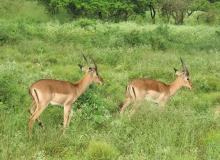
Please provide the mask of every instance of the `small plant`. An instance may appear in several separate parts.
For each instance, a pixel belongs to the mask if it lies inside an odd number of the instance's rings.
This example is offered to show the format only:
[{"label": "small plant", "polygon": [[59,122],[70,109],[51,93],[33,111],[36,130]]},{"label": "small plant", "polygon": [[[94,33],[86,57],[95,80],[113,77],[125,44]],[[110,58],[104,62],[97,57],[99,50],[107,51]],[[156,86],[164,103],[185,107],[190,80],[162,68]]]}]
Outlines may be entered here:
[{"label": "small plant", "polygon": [[169,28],[166,26],[158,26],[157,28],[148,34],[148,40],[152,48],[152,49],[157,50],[157,49],[160,50],[166,50],[168,48],[169,44],[169,42],[168,44],[170,36],[169,32]]},{"label": "small plant", "polygon": [[89,144],[86,154],[87,154],[87,159],[90,160],[113,160],[117,159],[118,155],[118,152],[116,148],[109,144],[105,142],[101,141],[91,141]]},{"label": "small plant", "polygon": [[90,27],[94,28],[96,24],[96,21],[95,20],[87,19],[79,19],[79,20],[75,22],[75,26],[80,26],[81,28],[88,29]]}]

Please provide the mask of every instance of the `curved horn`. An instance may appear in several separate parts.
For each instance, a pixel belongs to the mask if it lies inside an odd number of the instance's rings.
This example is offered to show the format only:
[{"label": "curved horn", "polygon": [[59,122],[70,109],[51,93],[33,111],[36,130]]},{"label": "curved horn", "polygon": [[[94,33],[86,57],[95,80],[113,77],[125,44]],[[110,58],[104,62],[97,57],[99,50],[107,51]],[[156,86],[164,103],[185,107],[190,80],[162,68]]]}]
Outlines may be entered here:
[{"label": "curved horn", "polygon": [[85,55],[82,53],[82,55],[88,66],[88,64],[89,64],[87,59]]},{"label": "curved horn", "polygon": [[91,61],[92,60],[94,65],[97,71],[97,64],[96,64],[94,59],[91,57]]},{"label": "curved horn", "polygon": [[189,72],[182,58],[180,56],[180,62],[181,60],[183,70],[186,74],[188,77],[189,73]]}]

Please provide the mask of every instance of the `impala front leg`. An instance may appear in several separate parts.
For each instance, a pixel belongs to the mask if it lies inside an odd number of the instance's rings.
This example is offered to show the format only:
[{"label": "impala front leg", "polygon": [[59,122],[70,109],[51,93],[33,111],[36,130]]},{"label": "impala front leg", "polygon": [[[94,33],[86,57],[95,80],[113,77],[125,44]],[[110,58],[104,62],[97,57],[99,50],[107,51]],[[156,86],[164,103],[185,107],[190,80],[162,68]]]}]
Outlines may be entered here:
[{"label": "impala front leg", "polygon": [[70,120],[69,116],[70,118],[71,108],[72,107],[69,103],[68,105],[64,105],[64,117],[63,130],[63,135],[65,133],[65,129],[66,129],[68,125],[68,121],[70,121]]},{"label": "impala front leg", "polygon": [[164,96],[159,103],[159,105],[162,111],[163,110],[164,110],[167,100],[168,102],[168,97]]},{"label": "impala front leg", "polygon": [[73,115],[73,112],[71,108],[70,111],[67,123],[67,127],[69,127],[70,122]]}]

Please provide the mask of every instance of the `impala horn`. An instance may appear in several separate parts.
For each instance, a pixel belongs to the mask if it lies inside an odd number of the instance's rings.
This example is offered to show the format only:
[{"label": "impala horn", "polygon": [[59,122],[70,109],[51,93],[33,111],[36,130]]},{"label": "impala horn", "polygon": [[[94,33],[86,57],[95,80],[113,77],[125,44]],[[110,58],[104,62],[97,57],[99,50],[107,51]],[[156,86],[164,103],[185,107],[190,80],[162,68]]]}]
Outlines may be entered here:
[{"label": "impala horn", "polygon": [[91,59],[94,65],[96,70],[97,70],[97,65],[94,59],[91,57]]},{"label": "impala horn", "polygon": [[189,72],[182,58],[180,56],[180,59],[184,73],[188,76],[189,76]]},{"label": "impala horn", "polygon": [[89,65],[88,61],[85,55],[82,53],[82,55],[87,64],[88,65]]}]

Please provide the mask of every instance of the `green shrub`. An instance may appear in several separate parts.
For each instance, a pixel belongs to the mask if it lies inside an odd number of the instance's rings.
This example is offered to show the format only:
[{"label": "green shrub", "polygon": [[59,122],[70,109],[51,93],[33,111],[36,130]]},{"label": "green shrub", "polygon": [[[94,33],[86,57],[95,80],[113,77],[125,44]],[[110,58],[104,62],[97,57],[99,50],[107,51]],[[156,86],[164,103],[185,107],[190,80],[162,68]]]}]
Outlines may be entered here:
[{"label": "green shrub", "polygon": [[22,37],[19,32],[20,32],[16,26],[17,25],[0,24],[0,45],[2,45],[12,43],[12,44],[16,42],[20,39],[22,38]]},{"label": "green shrub", "polygon": [[219,132],[220,130],[215,130],[217,131],[212,130],[211,131],[207,133],[207,134],[202,141],[202,143],[204,146],[204,150],[206,154],[206,159],[220,159],[220,134]]},{"label": "green shrub", "polygon": [[23,92],[23,88],[18,84],[22,84],[21,73],[18,69],[17,71],[16,64],[14,63],[8,63],[5,65],[1,65],[0,68],[0,75],[1,73],[0,82],[1,85],[0,90],[0,102],[1,102],[8,106],[8,109],[13,109],[22,103],[22,100],[24,96]]},{"label": "green shrub", "polygon": [[46,14],[45,9],[44,7],[40,5],[35,1],[17,0],[9,0],[11,1],[5,0],[1,0],[0,3],[0,19],[2,19],[10,21],[15,21],[20,22],[18,21],[29,23],[34,23],[45,22],[49,20],[49,16]]},{"label": "green shrub", "polygon": [[97,141],[91,140],[89,144],[86,152],[87,158],[89,160],[113,160],[117,159],[118,155],[118,152],[116,148],[109,144],[105,142],[101,141]]},{"label": "green shrub", "polygon": [[123,36],[124,42],[125,44],[132,47],[134,46],[138,46],[142,44],[144,44],[145,40],[144,37],[144,33],[142,33],[139,31],[134,30],[130,32],[123,35],[125,36]]},{"label": "green shrub", "polygon": [[74,25],[85,29],[94,28],[95,28],[96,23],[97,24],[95,20],[89,19],[78,19],[75,23],[74,21]]}]

